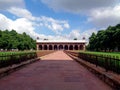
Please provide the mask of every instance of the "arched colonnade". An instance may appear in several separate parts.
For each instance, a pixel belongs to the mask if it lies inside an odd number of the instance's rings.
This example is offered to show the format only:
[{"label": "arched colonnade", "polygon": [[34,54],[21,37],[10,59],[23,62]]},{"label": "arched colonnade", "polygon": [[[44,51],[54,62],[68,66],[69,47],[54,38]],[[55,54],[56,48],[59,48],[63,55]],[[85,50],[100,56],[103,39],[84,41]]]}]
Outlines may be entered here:
[{"label": "arched colonnade", "polygon": [[84,48],[84,44],[38,44],[38,46],[37,46],[39,50],[84,50],[85,46]]}]

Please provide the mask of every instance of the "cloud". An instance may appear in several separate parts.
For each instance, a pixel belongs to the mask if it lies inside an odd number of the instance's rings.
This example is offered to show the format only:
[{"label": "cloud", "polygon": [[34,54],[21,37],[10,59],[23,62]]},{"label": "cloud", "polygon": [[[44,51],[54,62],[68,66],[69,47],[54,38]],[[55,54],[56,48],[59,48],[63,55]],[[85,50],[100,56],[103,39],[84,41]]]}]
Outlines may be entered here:
[{"label": "cloud", "polygon": [[81,40],[84,36],[88,42],[88,40],[89,38],[94,31],[96,34],[97,31],[94,27],[93,29],[85,30],[86,31],[76,30],[72,30],[67,36],[66,34],[66,38],[71,39],[72,39],[76,38]]},{"label": "cloud", "polygon": [[[34,26],[35,27],[45,27],[50,30],[51,30],[57,34],[58,34],[64,30],[64,29],[68,29],[70,27],[67,21],[63,20],[58,20],[51,17],[42,16],[38,17],[33,16],[32,13],[27,10],[27,9],[19,7],[13,7],[13,6],[7,9],[6,7],[6,9],[7,11],[12,14],[16,16],[17,16],[18,20],[19,18],[23,18],[29,21],[30,20]],[[14,28],[16,29],[15,26]],[[14,24],[16,24],[15,22]]]},{"label": "cloud", "polygon": [[[72,39],[76,38],[81,39],[84,37],[86,37],[87,40],[88,38],[91,34],[91,32],[96,32],[96,29],[87,30],[83,32],[79,30],[72,30],[70,33],[66,34],[61,34],[53,36],[49,35],[39,34],[35,32],[34,22],[32,22],[32,21],[25,18],[21,18],[14,20],[12,20],[8,18],[2,14],[0,14],[0,25],[3,25],[1,26],[0,27],[0,29],[3,30],[7,29],[10,30],[15,29],[18,33],[22,33],[25,32],[35,39],[37,38],[35,37],[40,37],[40,39],[48,38],[49,39],[56,39],[56,40],[60,39],[64,40],[65,39]],[[52,20],[54,21],[53,18]],[[61,22],[63,22],[62,20]]]},{"label": "cloud", "polygon": [[92,28],[92,29],[85,30],[84,32],[81,32],[80,36],[81,34],[81,38],[85,37],[88,42],[89,37],[91,36],[93,32],[96,33],[97,33],[97,29],[96,28]]},{"label": "cloud", "polygon": [[80,30],[72,30],[68,36],[68,38],[74,39],[75,38],[80,39],[81,38],[80,34]]},{"label": "cloud", "polygon": [[120,5],[118,5],[114,7],[113,8],[109,7],[108,8],[98,9],[91,11],[91,13],[89,15],[88,21],[89,23],[93,23],[95,26],[100,28],[103,27],[108,27],[110,25],[115,25],[119,23],[120,23]]},{"label": "cloud", "polygon": [[67,21],[63,20],[57,20],[53,18],[44,16],[42,16],[37,19],[38,21],[39,23],[40,21],[40,25],[43,26],[44,26],[51,30],[57,34],[61,32],[65,29],[69,29],[70,27]]},{"label": "cloud", "polygon": [[56,11],[65,11],[75,13],[80,13],[82,11],[88,11],[92,9],[107,7],[117,5],[115,4],[119,2],[119,0],[43,0],[41,1],[49,7]]},{"label": "cloud", "polygon": [[5,10],[12,7],[20,7],[24,8],[25,6],[24,0],[0,0],[0,10]]},{"label": "cloud", "polygon": [[34,20],[36,18],[34,17],[33,17],[31,13],[26,9],[22,8],[12,7],[6,10],[9,10],[7,11],[19,17],[26,18],[30,20]]},{"label": "cloud", "polygon": [[89,37],[91,36],[92,32],[95,32],[96,34],[97,30],[95,29],[90,29],[82,32],[81,30],[72,30],[70,33],[66,34],[62,34],[54,36],[49,36],[51,35],[47,36],[43,34],[41,35],[39,35],[39,36],[42,41],[44,38],[51,40],[73,40],[75,38],[79,39],[77,40],[82,40],[84,36],[87,42],[89,41]]},{"label": "cloud", "polygon": [[65,24],[64,22],[64,27],[68,29],[70,28],[70,25],[66,22]]},{"label": "cloud", "polygon": [[[48,17],[44,16],[36,17],[32,15],[32,13],[25,8],[24,0],[0,0],[0,9],[3,10],[1,9],[5,10],[14,15],[17,16],[17,19],[13,20],[9,18],[2,14],[0,14],[0,29],[3,30],[7,29],[10,30],[15,29],[18,33],[22,33],[25,32],[35,39],[36,37],[40,37],[42,39],[46,38],[51,39],[63,39],[61,40],[68,39],[72,39],[76,38],[81,39],[85,36],[88,41],[88,38],[91,34],[92,32],[96,32],[96,29],[92,29],[83,31],[79,30],[73,30],[69,33],[67,34],[61,33],[65,30],[70,29],[70,26],[67,20],[59,20],[52,17]],[[100,13],[102,12],[100,11],[104,6],[104,8],[108,8],[109,7],[110,9],[104,9],[109,11],[111,9],[114,10],[109,6],[113,5],[114,7],[114,5],[113,1],[116,1],[114,0],[109,0],[109,3],[108,0],[104,0],[99,1],[93,0],[90,1],[86,0],[66,0],[42,0],[43,4],[44,3],[55,10],[61,10],[73,13],[80,13],[83,11],[88,11],[89,9],[90,14],[85,16],[88,16],[88,22],[91,23],[96,23],[96,25],[102,24],[104,23],[99,23],[99,19],[97,18],[103,18],[102,13],[100,16],[96,14],[96,18],[94,15],[94,13]],[[44,27],[48,29],[46,30],[51,30],[56,34],[55,36],[40,34],[35,32],[35,31],[37,27]],[[113,11],[117,12],[120,11],[116,9]],[[117,19],[119,16],[118,14],[118,16]],[[112,14],[111,12],[110,14]],[[108,17],[107,15],[106,17]],[[88,2],[90,3],[87,3]],[[98,9],[98,12],[97,11]],[[118,11],[115,11],[116,10]]]},{"label": "cloud", "polygon": [[115,25],[119,23],[120,23],[120,1],[118,0],[42,0],[42,2],[55,11],[62,12],[68,12],[76,14],[84,14],[85,17],[86,15],[87,21],[84,22],[86,22],[93,25],[93,27],[95,27],[99,29],[101,28],[105,28],[109,26],[110,25]]},{"label": "cloud", "polygon": [[[33,20],[33,21],[30,20],[26,18],[17,18],[16,20],[12,20],[12,19],[6,17],[5,15],[1,14],[0,15],[0,30],[6,30],[6,29],[10,30],[14,29],[15,30],[19,33],[21,33],[25,32],[33,38],[36,39],[36,37],[40,37],[42,39],[46,38],[53,39],[62,39],[64,38],[65,40],[64,36],[58,35],[58,34],[55,36],[40,34],[39,34],[35,32],[36,26],[38,23],[35,23],[37,22]],[[38,22],[40,23],[40,25],[45,27],[44,24],[45,26],[45,21],[49,22],[47,27],[49,28],[49,26],[51,30],[52,29],[56,30],[57,33],[57,30],[63,30],[63,28],[68,28],[69,24],[64,21],[62,21],[56,20],[52,18],[46,17],[48,19],[43,20],[42,18],[38,18],[42,20]]]},{"label": "cloud", "polygon": [[9,26],[12,22],[13,21],[7,18],[7,17],[2,14],[0,14],[0,30],[10,29]]},{"label": "cloud", "polygon": [[6,29],[10,30],[14,29],[15,30],[19,33],[21,33],[25,32],[31,36],[31,37],[36,38],[36,34],[37,35],[39,34],[35,33],[34,29],[35,31],[35,27],[33,27],[33,22],[32,22],[29,20],[25,18],[21,18],[14,20],[14,21],[8,18],[2,14],[0,14],[0,29],[2,30],[6,30]]},{"label": "cloud", "polygon": [[26,9],[22,8],[12,7],[8,9],[7,10],[7,11],[16,16],[19,18],[25,18],[34,22],[34,26],[35,25],[38,27],[45,27],[49,29],[50,30],[51,30],[57,34],[58,34],[64,30],[65,29],[69,29],[70,27],[67,21],[63,20],[58,20],[51,17],[42,16],[38,17],[33,16],[31,12],[30,12]]}]

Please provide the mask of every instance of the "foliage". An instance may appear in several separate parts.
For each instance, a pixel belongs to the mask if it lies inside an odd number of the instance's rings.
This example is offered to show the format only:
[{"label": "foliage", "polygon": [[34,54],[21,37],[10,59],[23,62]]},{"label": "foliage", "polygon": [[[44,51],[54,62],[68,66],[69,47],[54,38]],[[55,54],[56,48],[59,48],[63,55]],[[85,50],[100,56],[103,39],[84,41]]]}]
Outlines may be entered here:
[{"label": "foliage", "polygon": [[110,26],[105,30],[101,30],[96,33],[98,34],[92,33],[92,34],[90,38],[89,39],[89,45],[87,47],[88,50],[97,51],[116,51],[114,50],[119,51],[120,51],[120,24],[115,25],[117,26]]},{"label": "foliage", "polygon": [[37,57],[36,52],[32,51],[31,53],[31,51],[27,52],[29,51],[24,52],[20,51],[22,52],[0,52],[0,68],[1,68],[13,65],[14,64],[20,64],[22,62],[27,61],[33,59],[35,59]]},{"label": "foliage", "polygon": [[97,52],[85,51],[86,52],[81,52],[79,53],[91,54],[92,55],[105,56],[117,57],[120,58],[120,52]]},{"label": "foliage", "polygon": [[4,31],[0,30],[0,49],[4,49],[5,51],[5,49],[10,50],[12,49],[25,50],[35,49],[36,48],[36,44],[35,40],[34,40],[28,35],[24,32],[23,34],[19,34],[14,30],[9,31],[7,30]]},{"label": "foliage", "polygon": [[103,52],[105,53],[101,52],[80,52],[79,54],[79,58],[80,58],[86,61],[96,65],[96,66],[100,66],[106,69],[106,71],[111,70],[112,71],[120,74],[120,56],[118,52],[118,54],[112,53],[107,53]]}]

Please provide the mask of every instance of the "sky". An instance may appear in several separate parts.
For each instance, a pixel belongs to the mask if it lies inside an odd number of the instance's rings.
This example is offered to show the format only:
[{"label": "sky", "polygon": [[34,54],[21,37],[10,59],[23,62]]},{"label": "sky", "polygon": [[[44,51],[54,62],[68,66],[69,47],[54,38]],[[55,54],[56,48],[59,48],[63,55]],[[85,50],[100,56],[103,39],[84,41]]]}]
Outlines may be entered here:
[{"label": "sky", "polygon": [[95,32],[95,33],[99,30],[103,30],[107,28],[109,26],[113,26],[119,23],[120,23],[120,1],[118,0],[0,0],[0,30],[6,30],[6,29],[10,30],[15,29],[18,33],[22,34],[21,33],[25,32],[33,38],[35,39],[39,36],[39,39],[48,39],[59,40],[72,39],[76,38],[81,40],[84,36],[85,37],[87,41],[93,32]]}]

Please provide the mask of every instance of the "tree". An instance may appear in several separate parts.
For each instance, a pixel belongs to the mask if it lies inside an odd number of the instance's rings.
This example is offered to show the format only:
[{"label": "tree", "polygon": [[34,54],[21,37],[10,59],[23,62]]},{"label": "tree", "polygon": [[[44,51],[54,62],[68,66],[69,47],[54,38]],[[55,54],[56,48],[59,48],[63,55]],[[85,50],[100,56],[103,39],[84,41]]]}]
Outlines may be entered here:
[{"label": "tree", "polygon": [[94,32],[90,37],[89,39],[89,43],[87,47],[88,50],[101,51],[101,50],[104,51],[114,51],[117,47],[119,51],[120,49],[120,41],[119,43],[120,37],[120,24],[115,25],[117,26],[110,26],[105,30],[99,30],[96,35]]},{"label": "tree", "polygon": [[93,50],[91,51],[95,50],[95,46],[96,38],[96,34],[94,33],[92,33],[91,37],[89,39],[89,50]]},{"label": "tree", "polygon": [[23,34],[19,34],[14,30],[9,31],[7,30],[4,31],[0,30],[0,49],[8,49],[9,50],[14,49],[25,50],[36,49],[36,41],[34,40],[28,35],[24,32]]}]

